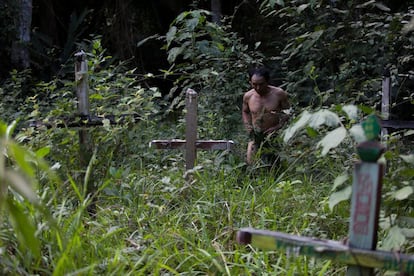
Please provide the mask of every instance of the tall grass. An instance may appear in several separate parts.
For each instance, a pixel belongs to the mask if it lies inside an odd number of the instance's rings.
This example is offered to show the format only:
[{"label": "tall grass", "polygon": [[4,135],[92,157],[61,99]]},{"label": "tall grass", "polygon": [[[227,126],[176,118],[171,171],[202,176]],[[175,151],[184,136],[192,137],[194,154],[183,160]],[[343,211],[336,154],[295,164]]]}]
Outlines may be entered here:
[{"label": "tall grass", "polygon": [[[97,112],[138,113],[144,118],[141,122],[127,121],[122,125],[107,125],[90,129],[94,147],[94,160],[85,167],[80,166],[77,129],[61,128],[39,128],[19,126],[13,136],[11,130],[17,125],[0,123],[0,219],[0,274],[5,275],[345,275],[346,267],[332,262],[299,255],[289,251],[265,251],[236,243],[235,236],[237,229],[247,226],[305,236],[337,240],[346,238],[348,229],[349,201],[343,201],[329,209],[329,200],[335,178],[344,173],[350,173],[355,159],[351,143],[332,149],[326,157],[315,147],[316,131],[307,130],[309,135],[298,133],[293,141],[280,146],[278,153],[282,161],[276,168],[268,168],[259,162],[252,166],[246,166],[244,159],[247,138],[242,131],[220,135],[218,129],[228,129],[223,120],[218,120],[216,114],[204,114],[201,119],[204,136],[214,139],[231,135],[237,146],[230,152],[199,152],[196,167],[188,173],[184,169],[185,160],[181,150],[159,151],[148,147],[148,142],[154,139],[179,138],[184,129],[183,121],[161,123],[165,118],[156,115],[159,93],[154,89],[143,89],[136,84],[131,71],[124,74],[112,68],[98,71],[91,81],[98,83],[92,102]],[[393,161],[388,169],[389,176],[384,179],[384,196],[387,207],[381,214],[384,222],[400,216],[408,217],[414,215],[409,196],[399,194],[395,203],[395,193],[410,181],[414,173],[400,158],[400,152],[409,151],[411,144],[402,145],[395,134],[390,141],[390,149],[386,154],[387,160]],[[63,88],[55,90],[46,85],[42,88],[56,100],[51,107],[45,102],[27,104],[24,111],[30,120],[46,111],[48,120],[62,114],[73,114],[72,100],[67,87],[73,87],[74,83],[65,83]],[[92,194],[86,194],[86,188],[91,181],[95,188]],[[408,252],[413,249],[412,243],[404,241]],[[387,235],[385,230],[378,233],[381,240]],[[90,212],[91,202],[96,205],[94,212]],[[8,180],[7,175],[13,175],[16,181]],[[2,103],[1,108],[12,108]],[[410,162],[409,155],[402,159]]]},{"label": "tall grass", "polygon": [[[284,252],[264,252],[249,246],[241,246],[235,242],[235,233],[239,228],[248,226],[302,235],[336,239],[346,237],[347,223],[326,208],[326,201],[331,185],[328,181],[318,181],[304,174],[299,174],[289,166],[284,170],[255,169],[244,165],[242,157],[234,153],[225,154],[213,152],[199,154],[198,163],[189,180],[184,177],[184,164],[181,152],[160,152],[146,148],[147,156],[137,162],[133,150],[125,151],[123,157],[109,149],[112,160],[105,174],[97,176],[98,189],[95,195],[97,204],[96,214],[92,217],[86,209],[92,200],[82,192],[83,181],[69,175],[77,172],[69,168],[59,168],[61,177],[67,178],[60,183],[54,183],[43,179],[38,192],[43,203],[53,216],[53,223],[27,201],[17,198],[26,214],[36,216],[36,239],[40,242],[42,257],[37,261],[27,261],[30,254],[15,236],[8,221],[3,218],[0,234],[1,274],[45,275],[245,275],[343,275],[344,268],[330,262]],[[104,169],[96,167],[97,172]]]}]

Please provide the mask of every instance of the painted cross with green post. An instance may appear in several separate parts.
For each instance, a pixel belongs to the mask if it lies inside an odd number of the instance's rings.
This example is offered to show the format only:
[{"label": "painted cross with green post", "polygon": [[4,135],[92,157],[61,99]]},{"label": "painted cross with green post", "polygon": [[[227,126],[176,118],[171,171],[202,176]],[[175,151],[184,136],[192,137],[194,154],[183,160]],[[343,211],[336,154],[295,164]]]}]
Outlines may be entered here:
[{"label": "painted cross with green post", "polygon": [[353,175],[351,206],[351,213],[349,227],[349,237],[346,243],[338,241],[318,239],[318,238],[297,236],[279,232],[249,228],[243,228],[238,231],[236,239],[241,244],[246,244],[266,250],[283,250],[303,255],[329,259],[348,265],[346,276],[360,275],[365,276],[374,276],[374,268],[399,271],[405,273],[414,274],[414,256],[386,251],[376,250],[379,211],[383,170],[383,165],[377,162],[386,149],[378,140],[381,129],[378,119],[375,115],[370,115],[361,123],[367,140],[357,145],[357,152],[361,161],[355,164]]}]

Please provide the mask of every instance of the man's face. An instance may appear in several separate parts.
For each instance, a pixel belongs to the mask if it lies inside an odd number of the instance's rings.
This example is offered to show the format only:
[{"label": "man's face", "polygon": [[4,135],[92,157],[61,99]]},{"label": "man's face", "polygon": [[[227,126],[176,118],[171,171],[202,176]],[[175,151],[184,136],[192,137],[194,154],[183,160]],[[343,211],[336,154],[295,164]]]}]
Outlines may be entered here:
[{"label": "man's face", "polygon": [[250,82],[252,87],[258,94],[262,95],[267,93],[268,91],[268,84],[264,77],[255,74],[251,77],[251,81]]}]

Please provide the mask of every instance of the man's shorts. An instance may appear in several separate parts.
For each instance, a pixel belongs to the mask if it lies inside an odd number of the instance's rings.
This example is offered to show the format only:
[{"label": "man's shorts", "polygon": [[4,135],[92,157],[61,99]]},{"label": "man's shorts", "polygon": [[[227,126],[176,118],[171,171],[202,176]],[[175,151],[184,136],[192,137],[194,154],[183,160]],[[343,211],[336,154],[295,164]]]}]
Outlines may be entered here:
[{"label": "man's shorts", "polygon": [[274,164],[277,160],[278,162],[279,157],[277,153],[279,148],[279,146],[276,140],[276,133],[274,132],[270,134],[266,134],[262,132],[257,132],[253,131],[250,133],[250,137],[251,141],[253,141],[261,160],[267,164]]}]

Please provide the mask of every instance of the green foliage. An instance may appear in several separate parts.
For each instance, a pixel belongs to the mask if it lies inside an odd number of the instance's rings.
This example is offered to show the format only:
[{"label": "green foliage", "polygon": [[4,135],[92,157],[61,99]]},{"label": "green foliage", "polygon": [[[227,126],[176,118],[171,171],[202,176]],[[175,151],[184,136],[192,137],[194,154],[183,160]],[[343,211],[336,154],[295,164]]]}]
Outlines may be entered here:
[{"label": "green foliage", "polygon": [[[259,167],[246,167],[241,159],[245,149],[243,143],[237,143],[234,152],[198,152],[197,165],[191,172],[184,171],[184,159],[181,150],[159,151],[148,148],[148,141],[182,135],[183,122],[173,123],[157,115],[163,106],[158,89],[142,86],[142,78],[125,63],[117,61],[107,54],[98,36],[77,45],[88,54],[91,114],[112,115],[134,114],[131,118],[113,125],[105,120],[103,126],[86,129],[92,138],[92,160],[85,166],[79,160],[79,128],[56,128],[56,123],[75,117],[76,105],[74,74],[66,68],[52,81],[34,83],[30,72],[13,72],[1,88],[3,100],[0,105],[4,122],[0,124],[0,176],[1,180],[0,274],[42,275],[111,274],[142,275],[197,274],[228,275],[345,275],[346,268],[339,264],[283,252],[264,252],[235,243],[234,236],[238,228],[249,226],[320,238],[340,240],[347,236],[348,227],[351,172],[356,161],[355,144],[365,139],[360,123],[365,116],[375,111],[370,99],[367,105],[342,104],[330,105],[330,101],[354,102],[346,96],[331,99],[331,92],[326,93],[324,75],[315,62],[320,55],[315,48],[325,38],[326,32],[313,32],[297,39],[305,44],[297,50],[311,51],[315,63],[306,67],[306,80],[315,95],[310,97],[317,108],[308,108],[297,114],[292,114],[292,121],[277,140],[281,166],[270,170]],[[243,134],[236,127],[240,122],[240,99],[248,84],[245,74],[248,65],[263,61],[249,50],[233,32],[208,22],[208,13],[198,10],[181,14],[172,25],[166,37],[166,47],[173,65],[164,73],[179,76],[172,93],[194,88],[200,95],[200,138],[228,138],[243,141]],[[379,246],[384,249],[397,249],[411,254],[413,246],[413,177],[410,132],[396,132],[387,137],[387,149],[382,161],[388,165],[384,177],[379,238]],[[288,4],[298,4],[294,14],[311,15],[320,9],[318,0],[302,5],[295,1],[263,1],[274,6],[281,5],[285,7],[281,12],[288,14]],[[291,62],[298,57],[307,58],[297,51],[288,62],[292,72],[302,67]],[[178,97],[171,107],[182,109],[183,97]],[[85,185],[90,180],[95,188],[92,195],[88,195]],[[96,211],[92,216],[87,210],[92,202],[96,204]],[[291,78],[288,85],[306,85]],[[19,97],[23,87],[29,93],[27,98]],[[39,122],[38,127],[26,124],[27,120]],[[85,172],[91,173],[89,179],[84,178]],[[12,122],[19,117],[19,123]]]},{"label": "green foliage", "polygon": [[[390,67],[394,76],[407,73],[406,64],[412,64],[411,52],[413,45],[409,35],[402,33],[404,18],[410,17],[410,10],[403,13],[391,13],[389,9],[378,1],[329,1],[310,1],[305,3],[301,1],[289,1],[289,3],[277,3],[273,1],[262,1],[262,11],[270,17],[278,17],[283,18],[282,32],[281,37],[285,37],[285,47],[278,57],[274,57],[280,60],[286,70],[287,90],[295,93],[298,102],[302,104],[318,106],[342,103],[349,103],[371,105],[379,101],[381,85],[380,81],[384,68]],[[405,79],[393,78],[393,86],[402,86]],[[404,86],[403,92],[405,96],[411,95],[412,91],[408,86]]]},{"label": "green foliage", "polygon": [[[366,116],[357,106],[347,106],[333,108],[333,110],[321,109],[313,113],[305,110],[297,119],[284,133],[284,142],[298,145],[298,140],[303,140],[303,134],[312,133],[313,138],[321,139],[315,146],[317,162],[321,162],[327,156],[343,165],[343,170],[338,172],[334,179],[329,200],[329,208],[333,211],[343,202],[348,202],[351,196],[352,163],[356,161],[355,147],[358,143],[368,139],[363,129],[363,123],[358,123]],[[399,132],[385,138],[387,143],[387,151],[379,162],[386,164],[387,171],[384,177],[380,219],[383,236],[380,240],[380,247],[386,250],[400,250],[413,242],[408,241],[412,236],[414,225],[412,220],[407,220],[413,213],[412,203],[413,197],[413,190],[411,180],[414,175],[411,168],[407,168],[402,162],[412,164],[414,159],[411,154],[401,154],[400,151],[407,149]],[[405,133],[410,135],[411,130]],[[318,148],[322,148],[319,153]]]},{"label": "green foliage", "polygon": [[[174,86],[171,90],[170,96],[172,100],[171,108],[183,108],[186,88],[193,88],[199,95],[199,109],[201,116],[200,121],[206,121],[210,119],[202,117],[213,114],[215,118],[221,118],[214,123],[224,129],[219,129],[218,133],[225,134],[235,130],[240,122],[239,118],[242,94],[248,89],[247,69],[251,66],[262,63],[262,56],[248,48],[235,33],[230,30],[228,25],[224,24],[220,26],[209,21],[209,12],[202,10],[184,11],[173,21],[165,38],[166,43],[165,47],[171,67],[165,74],[174,74],[178,76]],[[218,134],[216,130],[208,134],[202,126],[200,132],[202,137]]]},{"label": "green foliage", "polygon": [[[30,264],[39,264],[41,261],[41,242],[39,239],[39,231],[37,223],[40,223],[41,217],[46,218],[46,222],[51,229],[56,229],[54,220],[37,193],[38,186],[37,175],[42,174],[46,174],[51,184],[56,184],[60,181],[42,158],[49,153],[49,148],[42,148],[35,152],[28,150],[23,147],[13,139],[13,133],[18,123],[14,122],[8,126],[0,121],[0,149],[2,153],[0,157],[0,212],[2,213],[1,230],[6,229],[10,223],[14,230],[15,236],[7,236],[7,239],[0,239],[0,247],[6,248],[18,243],[15,249],[19,251],[17,258],[26,266],[30,266]],[[4,262],[4,266],[1,266],[2,273],[9,273],[15,271],[13,267]]]}]

